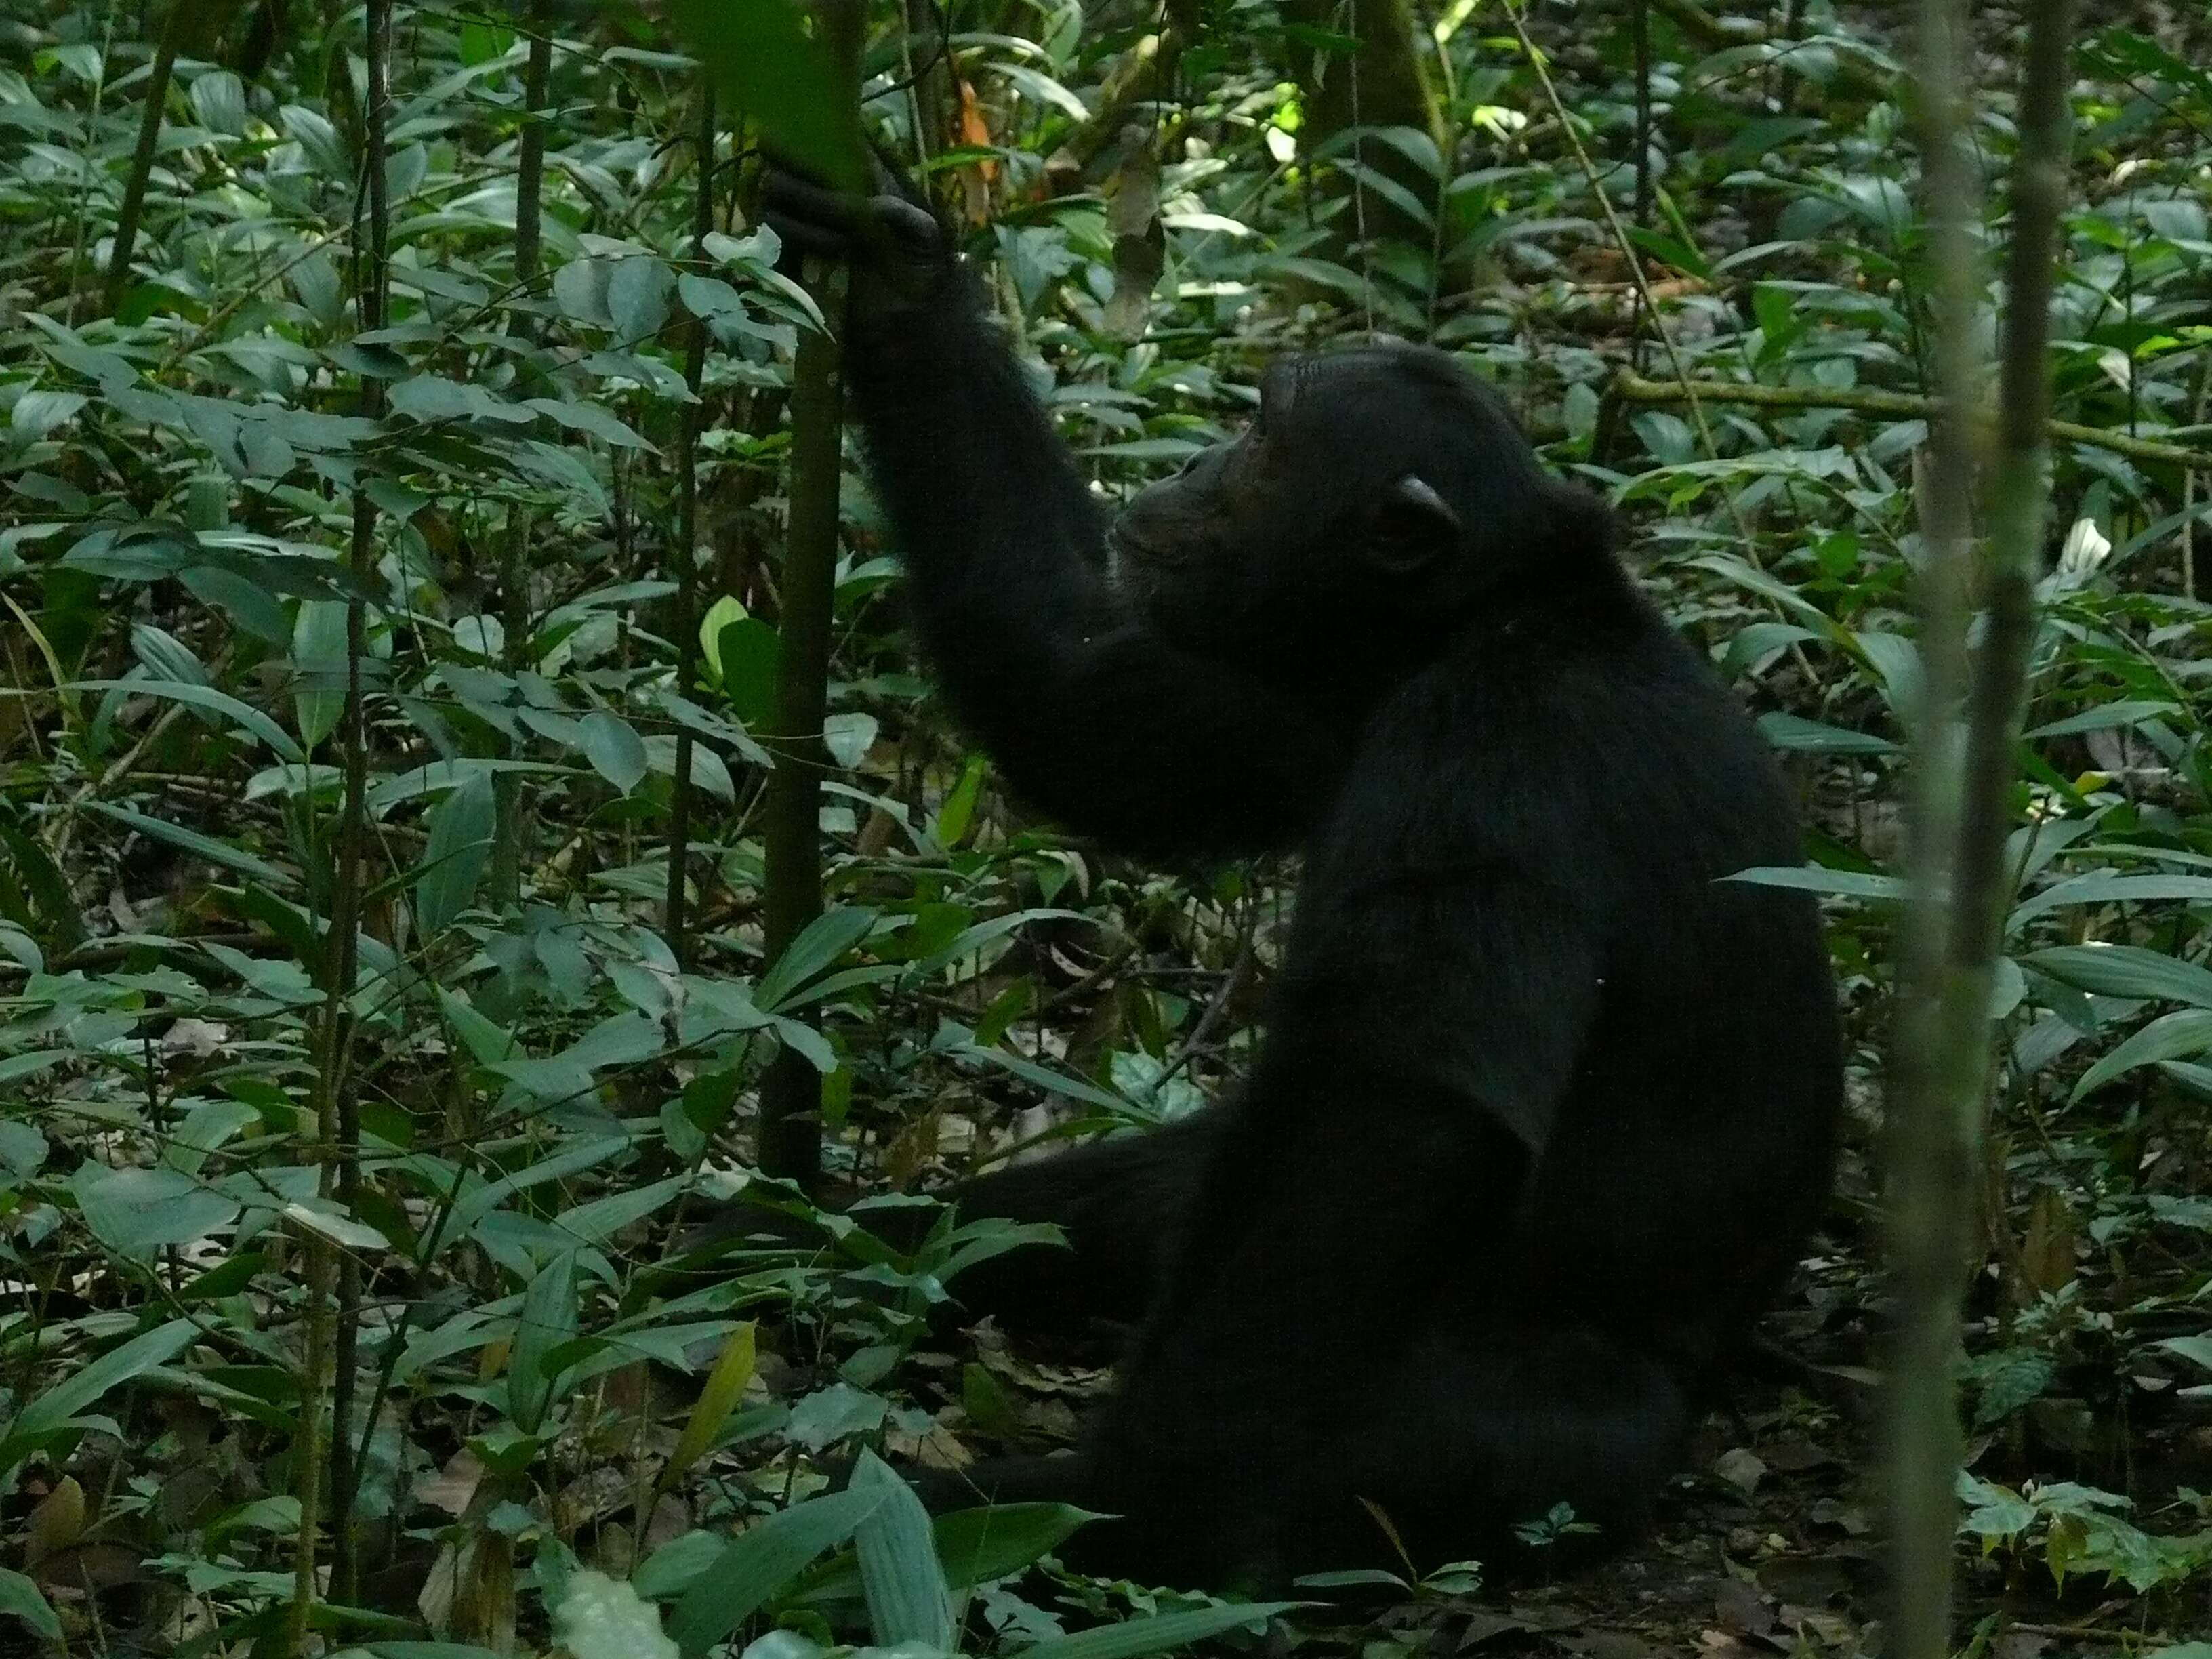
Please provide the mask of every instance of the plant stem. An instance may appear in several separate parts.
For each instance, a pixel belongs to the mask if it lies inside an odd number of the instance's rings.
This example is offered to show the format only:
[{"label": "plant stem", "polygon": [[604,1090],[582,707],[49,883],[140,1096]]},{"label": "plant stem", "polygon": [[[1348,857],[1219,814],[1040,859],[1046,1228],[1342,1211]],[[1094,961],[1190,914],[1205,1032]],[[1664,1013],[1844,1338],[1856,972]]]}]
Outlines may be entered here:
[{"label": "plant stem", "polygon": [[[706,322],[696,318],[686,325],[685,380],[692,397],[685,410],[678,451],[678,524],[674,556],[676,568],[675,628],[677,645],[676,696],[689,697],[697,674],[699,613],[697,590],[697,453],[703,422],[702,386],[708,336]],[[690,775],[694,738],[688,726],[679,723],[676,729],[663,936],[680,969],[690,962],[686,907],[690,827],[695,791]],[[697,174],[693,219],[693,257],[703,258],[703,241],[714,229],[713,194],[716,135],[716,109],[713,87],[702,80],[696,143]]]},{"label": "plant stem", "polygon": [[[376,509],[363,481],[353,491],[349,563],[355,587],[348,602],[346,692],[341,724],[343,799],[331,894],[315,1097],[322,1161],[318,1193],[350,1213],[361,1193],[359,1102],[349,1065],[368,833],[368,732],[361,665],[366,651],[366,592],[374,574]],[[362,1285],[356,1255],[339,1257],[328,1239],[311,1231],[307,1377],[297,1449],[301,1523],[292,1619],[296,1652],[315,1599],[314,1553],[321,1508],[321,1468],[327,1456],[332,1539],[332,1594],[342,1603],[356,1595],[358,1561],[352,1522],[355,1463],[349,1449]],[[368,79],[363,145],[368,228],[356,237],[357,319],[362,333],[382,328],[386,319],[389,208],[386,174],[391,0],[367,0],[364,20]],[[373,422],[384,413],[383,382],[362,377],[360,414]],[[323,1440],[326,1354],[330,1407],[328,1440]]]},{"label": "plant stem", "polygon": [[[1789,410],[1831,409],[1936,421],[1942,406],[1938,397],[1872,388],[1835,388],[1769,385],[1698,377],[1658,381],[1624,371],[1607,384],[1607,396],[1628,404],[1656,404],[1702,401]],[[2192,472],[2212,471],[2212,453],[2045,416],[2043,427],[2050,438],[2095,447],[2151,464],[2177,465]]]},{"label": "plant stem", "polygon": [[[1905,947],[1888,1122],[1888,1200],[1895,1322],[1887,1400],[1890,1551],[1895,1571],[1891,1650],[1901,1659],[1945,1659],[1950,1651],[1957,1476],[1963,1445],[1954,1382],[1966,1284],[1978,1237],[1983,1123],[1990,1073],[1990,1001],[2009,873],[2003,855],[2046,499],[2049,310],[2065,181],[2071,0],[2039,0],[2029,11],[2001,392],[1990,496],[1992,542],[1978,584],[1973,526],[1973,403],[1983,380],[1973,343],[1982,287],[1974,244],[1981,209],[1960,110],[1968,94],[1968,20],[1961,0],[1923,0],[1921,99],[1937,373],[1930,458],[1921,491],[1928,558],[1921,647],[1927,680],[1912,823],[1916,894]],[[1978,609],[1987,612],[1980,647],[1970,658],[1966,636]]]},{"label": "plant stem", "polygon": [[[775,759],[763,802],[765,957],[773,963],[822,910],[823,890],[819,822],[821,781],[830,762],[823,743],[838,540],[842,453],[842,397],[838,340],[831,331],[802,332],[793,368],[788,538],[781,582]],[[812,1185],[821,1172],[820,1077],[805,1058],[786,1046],[770,1064],[761,1091],[758,1161],[764,1172]],[[843,80],[839,94],[857,101],[859,52],[864,18],[858,0],[822,0],[817,15]],[[839,318],[844,281],[833,267],[810,270],[810,286],[825,319]]]},{"label": "plant stem", "polygon": [[[540,265],[545,112],[552,53],[552,40],[544,0],[535,0],[528,15],[531,34],[524,78],[524,119],[518,146],[514,278],[518,296],[526,296],[535,285]],[[504,665],[511,675],[531,666],[530,551],[535,516],[526,506],[511,508],[499,574]],[[520,906],[523,844],[527,835],[528,809],[521,773],[503,771],[494,776],[495,828],[489,874],[493,901],[505,908]],[[520,325],[526,336],[534,340],[538,331],[531,321]]]},{"label": "plant stem", "polygon": [[212,0],[173,0],[151,63],[138,137],[118,214],[106,276],[104,307],[110,317],[118,309],[126,283],[162,124],[163,111],[176,59],[188,28],[207,14]]}]

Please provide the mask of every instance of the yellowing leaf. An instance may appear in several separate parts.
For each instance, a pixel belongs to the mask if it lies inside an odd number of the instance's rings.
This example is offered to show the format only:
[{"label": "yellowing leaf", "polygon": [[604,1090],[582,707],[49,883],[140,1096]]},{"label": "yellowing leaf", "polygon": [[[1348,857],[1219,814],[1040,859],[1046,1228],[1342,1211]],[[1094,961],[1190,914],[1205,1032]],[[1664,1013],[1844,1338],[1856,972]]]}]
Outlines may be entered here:
[{"label": "yellowing leaf", "polygon": [[757,1359],[756,1326],[749,1321],[730,1333],[700,1397],[659,1480],[663,1491],[670,1487],[701,1458],[714,1443],[755,1373]]}]

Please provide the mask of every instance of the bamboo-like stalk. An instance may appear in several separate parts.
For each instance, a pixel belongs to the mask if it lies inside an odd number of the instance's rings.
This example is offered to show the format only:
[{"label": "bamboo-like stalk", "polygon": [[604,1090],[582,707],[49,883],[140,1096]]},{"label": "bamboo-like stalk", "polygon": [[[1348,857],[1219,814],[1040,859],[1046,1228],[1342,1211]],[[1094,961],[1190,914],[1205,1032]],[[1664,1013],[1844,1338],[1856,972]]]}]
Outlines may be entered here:
[{"label": "bamboo-like stalk", "polygon": [[[697,672],[699,616],[697,563],[698,486],[696,459],[705,417],[702,391],[708,335],[705,321],[695,318],[686,326],[685,380],[692,398],[686,406],[678,454],[678,523],[674,553],[677,586],[674,626],[677,643],[676,692],[690,697]],[[688,966],[690,959],[686,906],[690,818],[695,794],[691,772],[694,738],[688,726],[677,725],[668,839],[668,865],[663,935],[679,967]],[[714,188],[717,118],[713,86],[702,80],[696,141],[697,174],[693,220],[693,256],[703,258],[703,242],[714,228]]]},{"label": "bamboo-like stalk", "polygon": [[105,287],[104,307],[110,316],[118,308],[127,280],[161,126],[163,111],[176,59],[188,28],[201,16],[210,0],[173,0],[151,63],[138,137],[119,210]]},{"label": "bamboo-like stalk", "polygon": [[[781,581],[775,762],[763,799],[765,945],[768,961],[775,962],[823,908],[819,819],[821,781],[830,763],[823,742],[839,526],[842,403],[838,340],[833,332],[802,332],[793,367],[788,535]],[[763,1171],[811,1185],[821,1174],[820,1078],[810,1062],[787,1046],[772,1061],[762,1086],[757,1156]],[[839,95],[857,103],[864,14],[860,0],[820,0],[816,17],[840,76]],[[836,324],[842,309],[843,275],[832,267],[810,270],[810,287],[824,317]]]},{"label": "bamboo-like stalk", "polygon": [[[514,282],[519,295],[534,287],[539,272],[542,241],[542,199],[545,143],[544,120],[552,54],[551,21],[543,0],[534,0],[526,16],[530,34],[524,77],[524,122],[518,143]],[[532,624],[530,605],[530,551],[535,515],[520,504],[512,509],[502,551],[499,580],[504,666],[514,674],[531,666],[528,641]],[[521,773],[503,770],[493,777],[495,821],[489,876],[494,902],[507,907],[520,905],[523,844],[529,830],[528,804]],[[534,340],[538,330],[526,320],[522,331]]]},{"label": "bamboo-like stalk", "polygon": [[[1957,1519],[1954,1487],[1963,1448],[1954,1379],[1965,1287],[1979,1231],[1978,1176],[1990,1064],[1989,1010],[2008,883],[2002,855],[2047,496],[2049,307],[2065,190],[2072,0],[2039,0],[2031,8],[2021,92],[2001,398],[1990,502],[1992,538],[1978,579],[1973,526],[1973,408],[1983,380],[1973,343],[1981,286],[1974,240],[1980,202],[1960,116],[1967,90],[1967,18],[1962,0],[1923,0],[1922,112],[1939,386],[1921,506],[1928,551],[1921,647],[1928,685],[1917,762],[1913,830],[1916,893],[1905,951],[1888,1117],[1888,1200],[1895,1319],[1887,1406],[1893,1609],[1887,1642],[1899,1659],[1945,1659],[1951,1650],[1952,1577]],[[1978,650],[1967,653],[1967,629],[1978,609],[1988,616]]]},{"label": "bamboo-like stalk", "polygon": [[[356,580],[347,609],[346,692],[341,724],[343,799],[331,882],[314,1100],[321,1161],[318,1192],[350,1211],[360,1192],[358,1098],[349,1066],[368,832],[368,733],[361,665],[366,652],[366,592],[374,573],[376,509],[364,486],[353,493],[349,565]],[[355,1468],[349,1438],[362,1288],[357,1260],[349,1254],[341,1260],[328,1239],[310,1231],[307,1351],[294,1478],[301,1510],[289,1650],[302,1653],[317,1591],[317,1555],[327,1458],[333,1538],[333,1590],[341,1601],[351,1599],[358,1573],[351,1520]],[[380,329],[386,321],[390,208],[386,172],[392,0],[365,0],[364,20],[368,80],[362,152],[367,226],[356,234],[357,321],[362,332]],[[360,412],[372,421],[384,413],[383,383],[372,376],[362,378]],[[331,1409],[327,1439],[324,1422],[325,1399]]]},{"label": "bamboo-like stalk", "polygon": [[[1657,381],[1626,371],[1607,382],[1605,396],[1622,403],[1661,405],[1687,402],[1726,404],[1782,410],[1838,410],[1889,416],[1936,420],[1940,409],[1940,399],[1922,394],[1868,387],[1830,388],[1808,386],[1779,386],[1701,376]],[[2212,471],[2212,452],[2047,416],[2043,426],[2050,439],[2092,447],[2148,464],[2179,466],[2191,473]]]}]

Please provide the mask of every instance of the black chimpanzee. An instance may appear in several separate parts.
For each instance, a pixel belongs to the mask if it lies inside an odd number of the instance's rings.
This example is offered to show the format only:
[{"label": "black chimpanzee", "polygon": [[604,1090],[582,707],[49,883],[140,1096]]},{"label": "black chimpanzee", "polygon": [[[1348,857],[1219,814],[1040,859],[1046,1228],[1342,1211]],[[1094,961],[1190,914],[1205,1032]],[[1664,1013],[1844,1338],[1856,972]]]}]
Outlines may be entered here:
[{"label": "black chimpanzee", "polygon": [[1640,1525],[1718,1365],[1782,1283],[1826,1198],[1840,1091],[1838,1019],[1815,909],[1805,896],[1726,878],[1801,858],[1790,796],[1746,715],[1624,572],[1603,505],[1547,474],[1500,401],[1445,354],[1401,345],[1364,346],[1276,363],[1249,429],[1141,493],[1109,524],[927,212],[897,197],[845,197],[777,173],[770,213],[789,243],[853,259],[848,373],[922,641],[953,705],[1024,796],[1066,824],[1145,855],[1304,851],[1293,930],[1249,1075],[1236,1094],[1173,1127],[992,1173],[956,1190],[963,1212],[1060,1223],[1073,1252],[1024,1251],[984,1288],[994,1305],[1040,1294],[1141,1322],[1113,1401],[1077,1454],[973,1469],[975,1487],[1002,1501],[1054,1498],[1127,1517],[1097,1542],[1118,1565],[1188,1578],[1254,1579],[1386,1554],[1379,1510],[1424,1565],[1498,1547],[1509,1528],[1563,1503],[1616,1539]]}]

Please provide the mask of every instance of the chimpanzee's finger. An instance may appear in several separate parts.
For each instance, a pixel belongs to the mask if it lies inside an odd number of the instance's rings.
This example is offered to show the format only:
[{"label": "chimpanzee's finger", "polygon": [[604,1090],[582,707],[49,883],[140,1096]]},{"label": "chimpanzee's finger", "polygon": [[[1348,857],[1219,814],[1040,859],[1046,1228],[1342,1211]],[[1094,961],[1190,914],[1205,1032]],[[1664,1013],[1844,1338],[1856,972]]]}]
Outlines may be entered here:
[{"label": "chimpanzee's finger", "polygon": [[769,212],[796,221],[802,221],[839,231],[848,236],[856,233],[866,217],[867,198],[818,184],[805,176],[775,166],[768,171],[763,181],[763,204]]},{"label": "chimpanzee's finger", "polygon": [[763,221],[776,234],[786,252],[834,258],[842,258],[852,249],[854,240],[850,234],[805,219],[795,219],[782,214],[771,206],[763,211]]}]

